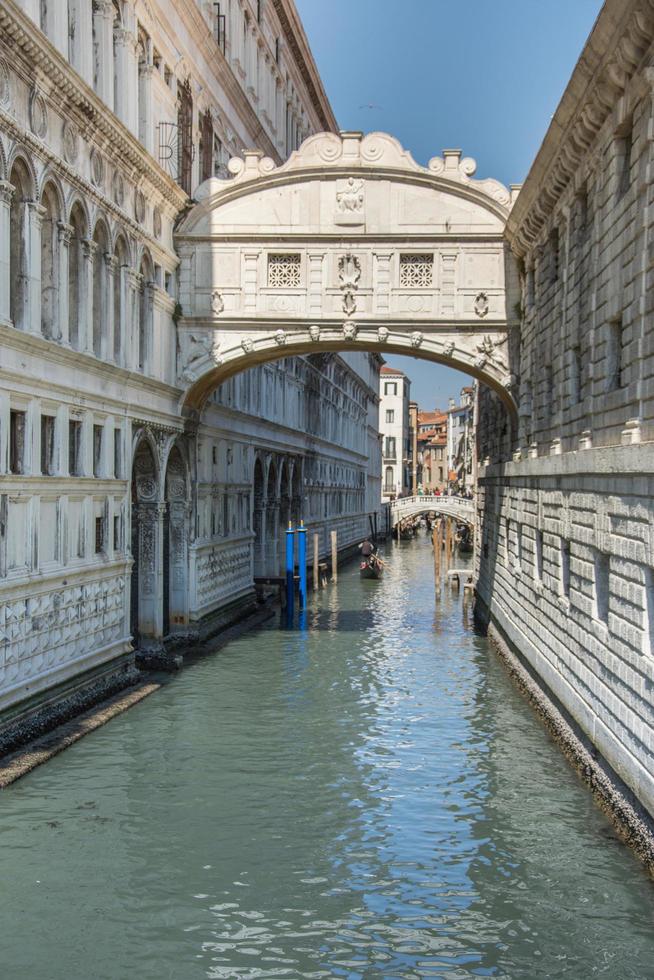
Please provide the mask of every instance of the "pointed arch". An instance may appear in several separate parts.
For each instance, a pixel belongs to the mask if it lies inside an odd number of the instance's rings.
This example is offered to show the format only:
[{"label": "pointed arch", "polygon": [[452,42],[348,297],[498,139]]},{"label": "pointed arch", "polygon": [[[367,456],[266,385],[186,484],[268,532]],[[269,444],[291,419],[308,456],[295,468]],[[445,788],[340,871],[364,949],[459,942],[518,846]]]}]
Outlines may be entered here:
[{"label": "pointed arch", "polygon": [[153,342],[153,316],[152,287],[154,275],[154,265],[149,252],[145,247],[141,254],[139,269],[140,279],[139,296],[138,335],[138,368],[146,374],[151,366]]},{"label": "pointed arch", "polygon": [[126,325],[127,321],[126,300],[126,271],[129,266],[129,248],[126,235],[120,230],[116,236],[113,248],[113,255],[114,259],[113,268],[113,359],[118,364],[124,364],[126,360]]},{"label": "pointed arch", "polygon": [[97,358],[108,356],[108,327],[107,318],[109,277],[108,272],[108,259],[110,255],[110,244],[111,238],[107,223],[103,216],[99,216],[96,221],[93,233],[93,294],[92,317],[92,342],[93,352]]},{"label": "pointed arch", "polygon": [[81,350],[85,348],[86,315],[85,306],[87,283],[86,279],[85,244],[88,240],[88,216],[82,202],[76,198],[72,204],[68,219],[69,235],[68,258],[68,341],[74,349]]},{"label": "pointed arch", "polygon": [[49,178],[43,185],[40,198],[42,210],[41,219],[41,331],[44,337],[59,340],[61,336],[61,326],[59,320],[60,262],[61,252],[61,216],[63,212],[63,198],[59,189],[53,180]]},{"label": "pointed arch", "polygon": [[12,158],[9,180],[14,189],[10,206],[10,317],[15,327],[24,330],[29,329],[33,297],[30,287],[31,283],[28,256],[32,237],[36,232],[36,218],[34,211],[36,180],[32,164],[28,157],[17,151]]}]

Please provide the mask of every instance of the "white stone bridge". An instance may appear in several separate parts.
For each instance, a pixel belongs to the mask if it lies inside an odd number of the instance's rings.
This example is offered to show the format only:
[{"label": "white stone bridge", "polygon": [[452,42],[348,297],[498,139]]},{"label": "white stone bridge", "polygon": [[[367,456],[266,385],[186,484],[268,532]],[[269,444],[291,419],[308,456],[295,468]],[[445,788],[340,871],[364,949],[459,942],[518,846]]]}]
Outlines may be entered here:
[{"label": "white stone bridge", "polygon": [[406,518],[434,512],[439,516],[449,517],[472,526],[474,525],[475,506],[472,500],[453,496],[437,495],[418,495],[396,499],[391,504],[391,522],[393,527]]},{"label": "white stone bridge", "polygon": [[253,151],[230,162],[231,180],[209,179],[197,190],[197,202],[176,228],[175,240],[180,256],[179,378],[184,390],[181,407],[187,412],[199,411],[215,387],[232,375],[260,363],[291,355],[350,350],[405,354],[450,365],[480,379],[497,392],[511,415],[515,415],[508,337],[512,314],[507,314],[506,293],[516,269],[502,237],[513,194],[494,179],[474,180],[475,161],[449,149],[422,167],[389,134],[325,133],[312,136],[281,166]]}]

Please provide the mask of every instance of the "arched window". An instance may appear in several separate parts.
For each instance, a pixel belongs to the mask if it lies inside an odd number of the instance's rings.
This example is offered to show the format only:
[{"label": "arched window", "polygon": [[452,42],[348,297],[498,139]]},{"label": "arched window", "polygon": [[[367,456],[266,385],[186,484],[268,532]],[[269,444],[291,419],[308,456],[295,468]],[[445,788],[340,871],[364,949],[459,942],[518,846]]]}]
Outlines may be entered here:
[{"label": "arched window", "polygon": [[73,348],[80,349],[84,348],[83,337],[83,329],[84,325],[83,312],[84,283],[83,278],[84,271],[83,244],[87,234],[85,218],[80,204],[75,204],[71,212],[70,221],[71,231],[68,258],[68,298],[69,342]]},{"label": "arched window", "polygon": [[47,184],[42,194],[41,203],[44,210],[41,223],[41,330],[44,337],[52,339],[60,339],[59,318],[59,271],[58,202],[54,186]]},{"label": "arched window", "polygon": [[10,315],[15,327],[26,330],[28,326],[29,290],[29,276],[27,250],[28,203],[31,199],[32,182],[26,166],[22,160],[17,160],[12,169],[10,176],[10,182],[14,188],[10,212]]},{"label": "arched window", "polygon": [[104,222],[99,221],[96,225],[93,237],[94,248],[93,263],[93,351],[97,358],[107,353],[102,347],[106,342],[107,326],[106,321],[107,301],[107,256],[109,252],[109,236]]},{"label": "arched window", "polygon": [[139,319],[138,342],[139,355],[138,360],[139,369],[145,372],[150,367],[152,352],[152,312],[151,296],[153,273],[152,261],[147,251],[142,258],[139,271],[142,278],[141,281],[139,303]]},{"label": "arched window", "polygon": [[122,363],[124,359],[125,296],[124,270],[128,263],[127,257],[128,255],[126,243],[123,237],[119,236],[116,243],[114,254],[115,261],[114,265],[113,284],[114,347],[113,354],[116,363]]},{"label": "arched window", "polygon": [[384,490],[387,492],[392,492],[394,489],[394,477],[393,468],[389,466],[385,470],[385,477]]}]

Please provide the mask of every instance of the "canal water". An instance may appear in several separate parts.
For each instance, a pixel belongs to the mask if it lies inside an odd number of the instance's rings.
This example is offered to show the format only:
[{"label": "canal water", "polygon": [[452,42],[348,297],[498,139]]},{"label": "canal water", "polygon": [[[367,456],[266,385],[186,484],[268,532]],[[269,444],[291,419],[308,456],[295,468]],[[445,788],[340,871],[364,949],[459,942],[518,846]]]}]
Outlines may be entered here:
[{"label": "canal water", "polygon": [[339,584],[312,598],[305,631],[270,624],[186,669],[160,691],[0,794],[0,976],[9,980],[197,980],[201,978],[445,978],[654,978],[654,889],[510,683],[488,644],[466,625],[461,598],[446,593],[435,607],[430,543],[424,537],[393,547],[383,582],[360,581],[355,567],[342,573]]}]

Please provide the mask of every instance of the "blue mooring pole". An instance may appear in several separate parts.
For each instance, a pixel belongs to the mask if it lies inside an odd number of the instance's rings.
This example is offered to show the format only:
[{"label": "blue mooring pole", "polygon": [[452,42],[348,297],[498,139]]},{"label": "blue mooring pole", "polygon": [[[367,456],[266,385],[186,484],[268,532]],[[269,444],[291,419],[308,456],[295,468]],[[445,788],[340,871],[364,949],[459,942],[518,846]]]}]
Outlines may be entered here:
[{"label": "blue mooring pole", "polygon": [[290,521],[286,533],[286,600],[287,618],[292,619],[294,607],[294,595],[295,591],[294,582],[294,542],[295,532]]},{"label": "blue mooring pole", "polygon": [[300,521],[300,526],[298,529],[298,553],[299,575],[299,606],[300,610],[306,609],[307,599],[307,569],[306,552],[307,530],[304,526],[303,521]]}]

